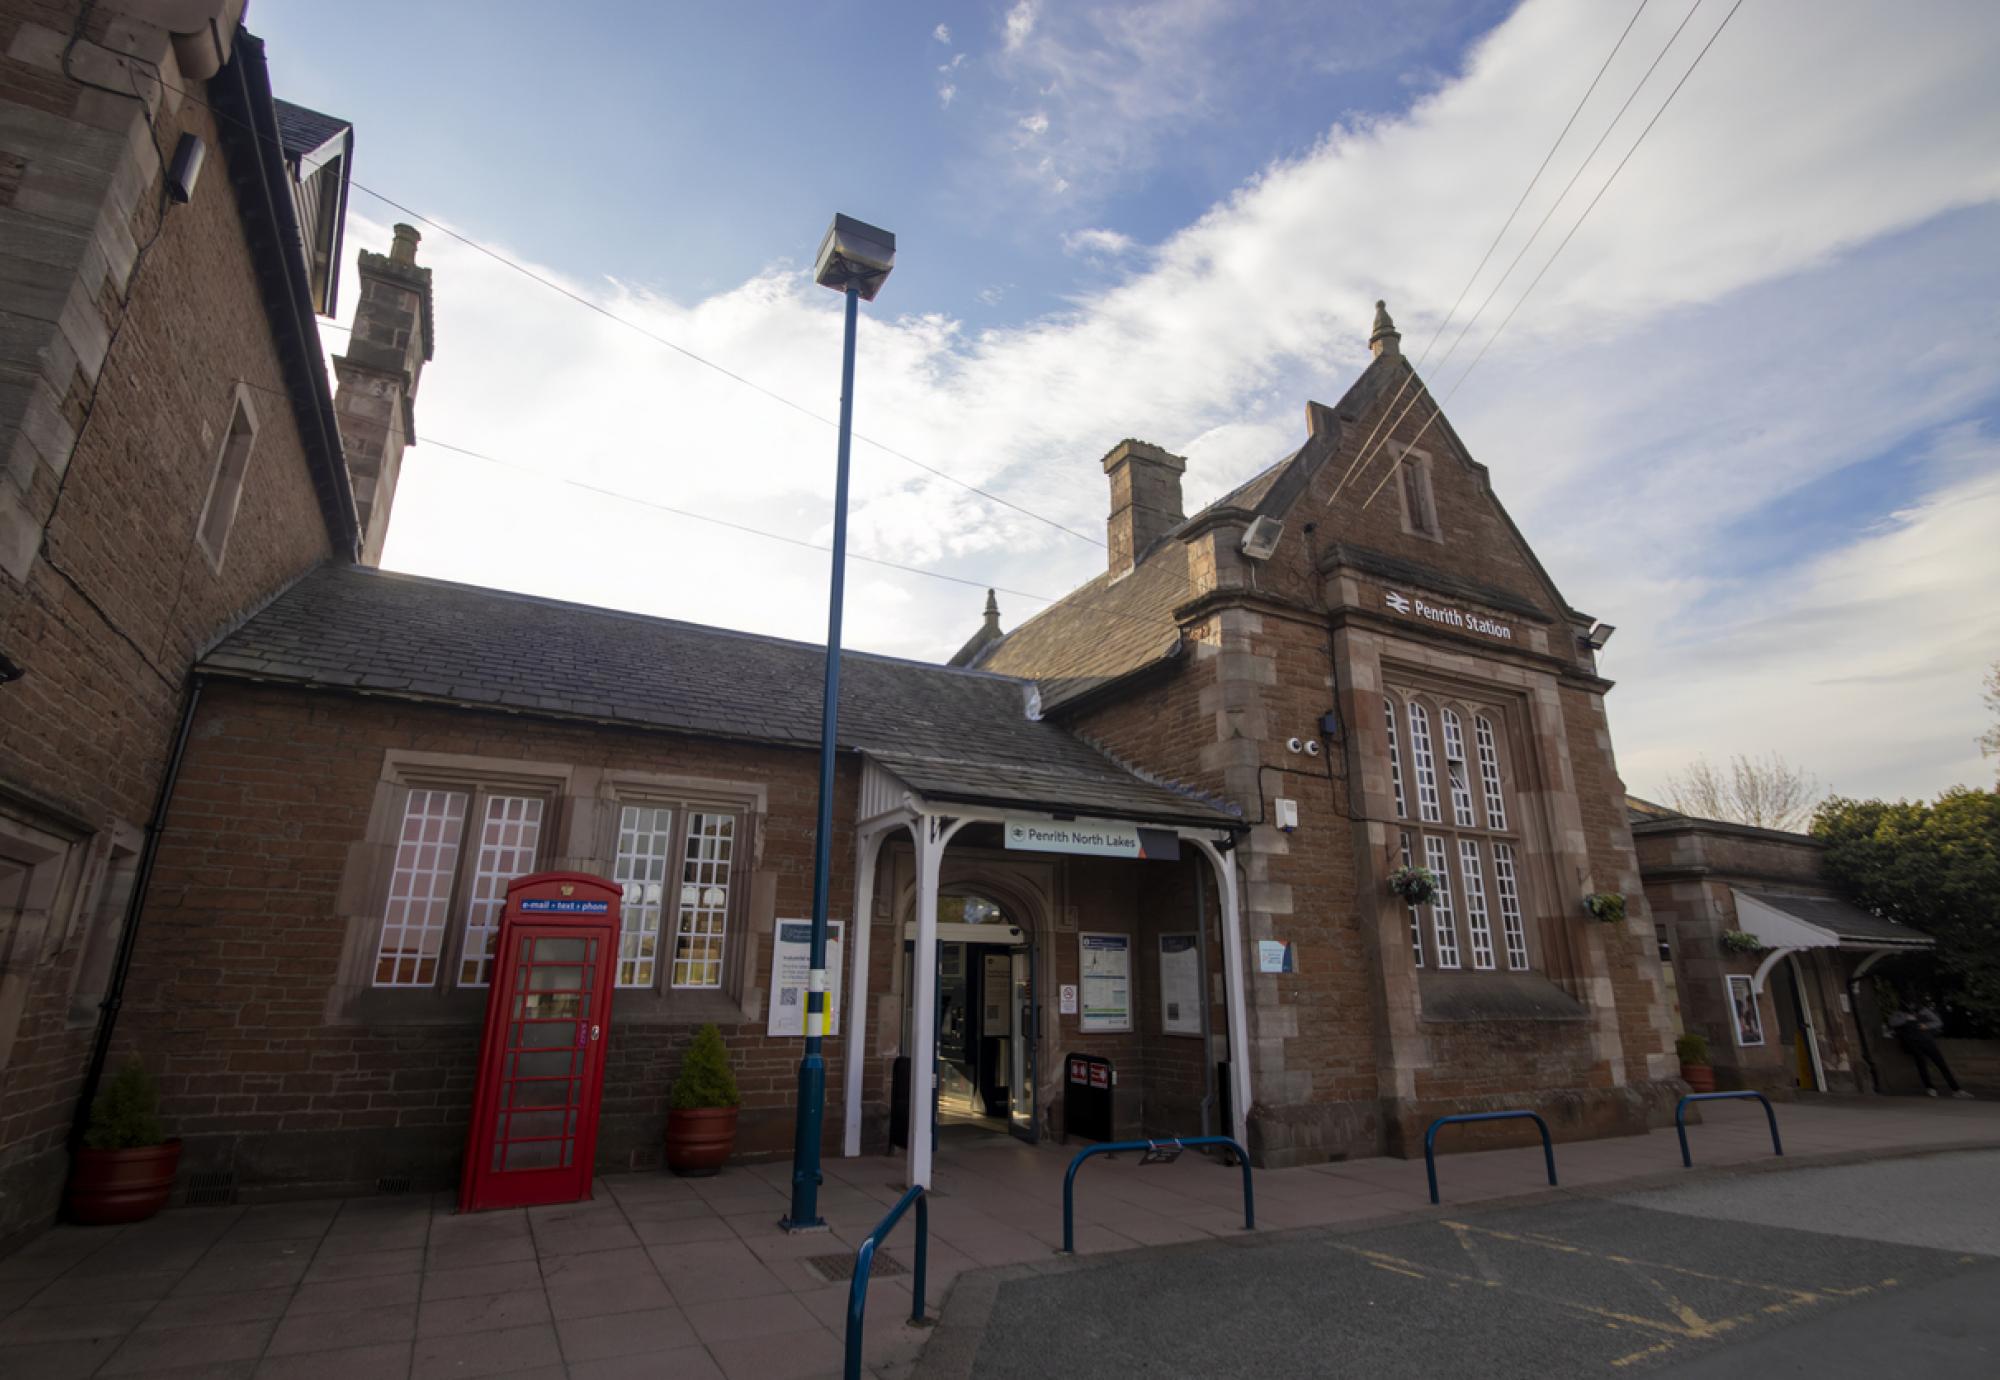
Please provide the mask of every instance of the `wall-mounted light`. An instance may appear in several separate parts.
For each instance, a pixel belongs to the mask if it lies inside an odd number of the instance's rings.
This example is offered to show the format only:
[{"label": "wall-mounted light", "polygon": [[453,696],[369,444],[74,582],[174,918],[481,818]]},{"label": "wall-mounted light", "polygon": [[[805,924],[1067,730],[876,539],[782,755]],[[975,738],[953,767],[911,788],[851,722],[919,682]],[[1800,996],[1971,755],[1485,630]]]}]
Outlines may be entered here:
[{"label": "wall-mounted light", "polygon": [[1601,651],[1616,631],[1615,626],[1604,622],[1598,622],[1593,625],[1583,640],[1593,651]]},{"label": "wall-mounted light", "polygon": [[205,158],[205,144],[195,134],[182,132],[166,174],[166,193],[173,202],[184,204],[190,201]]},{"label": "wall-mounted light", "polygon": [[1275,551],[1283,533],[1283,521],[1267,516],[1259,516],[1247,528],[1241,540],[1239,549],[1246,558],[1255,561],[1267,560]]}]

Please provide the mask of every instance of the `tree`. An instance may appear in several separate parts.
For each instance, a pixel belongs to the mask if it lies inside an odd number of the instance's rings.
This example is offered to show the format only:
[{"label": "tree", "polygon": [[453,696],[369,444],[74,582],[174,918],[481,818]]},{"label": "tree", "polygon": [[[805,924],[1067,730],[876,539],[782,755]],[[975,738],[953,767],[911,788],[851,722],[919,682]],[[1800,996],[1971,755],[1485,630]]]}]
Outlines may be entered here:
[{"label": "tree", "polygon": [[1697,758],[1684,775],[1670,775],[1666,780],[1667,801],[1682,814],[1776,830],[1796,831],[1806,824],[1822,788],[1815,778],[1774,753],[1766,760],[1739,754],[1732,758],[1726,775],[1714,767],[1705,756]]},{"label": "tree", "polygon": [[1827,798],[1815,812],[1811,832],[1826,843],[1825,866],[1827,876],[1869,911],[1908,924],[1936,940],[1935,973],[1940,994],[1987,1031],[2000,1031],[2000,794],[1955,787],[1932,804]]}]

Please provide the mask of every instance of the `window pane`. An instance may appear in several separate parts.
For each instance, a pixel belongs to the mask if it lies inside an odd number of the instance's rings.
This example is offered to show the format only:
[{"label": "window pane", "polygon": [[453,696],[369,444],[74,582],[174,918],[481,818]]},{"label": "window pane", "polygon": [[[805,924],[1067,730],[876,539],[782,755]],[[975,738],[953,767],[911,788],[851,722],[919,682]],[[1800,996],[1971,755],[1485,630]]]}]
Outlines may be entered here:
[{"label": "window pane", "polygon": [[664,892],[672,848],[671,809],[630,804],[621,810],[618,844],[613,876],[622,885],[621,930],[616,982],[620,987],[650,987],[656,980]]},{"label": "window pane", "polygon": [[[1389,763],[1396,813],[1399,818],[1407,818],[1407,807],[1398,739],[1397,715],[1395,700],[1384,697]],[[1405,860],[1407,864],[1407,836],[1405,836]]]},{"label": "window pane", "polygon": [[1446,841],[1438,836],[1425,836],[1426,866],[1435,874],[1436,889],[1432,904],[1433,936],[1437,954],[1437,966],[1441,969],[1456,969],[1460,967],[1458,942],[1455,927]]},{"label": "window pane", "polygon": [[411,790],[406,803],[396,867],[392,875],[377,956],[374,986],[431,986],[437,979],[437,957],[447,922],[452,877],[468,798],[461,791]]},{"label": "window pane", "polygon": [[[1424,967],[1424,957],[1420,908],[1414,904],[1407,904],[1414,964],[1418,968]],[[1402,866],[1408,867],[1412,865],[1412,855],[1408,831],[1399,834]],[[1393,735],[1393,709],[1391,727]]]},{"label": "window pane", "polygon": [[730,882],[735,817],[727,814],[690,812],[677,908],[677,920],[671,978],[674,988],[720,988]]},{"label": "window pane", "polygon": [[1489,970],[1495,967],[1491,928],[1487,908],[1486,891],[1479,845],[1473,840],[1460,839],[1459,844],[1459,857],[1474,969]]},{"label": "window pane", "polygon": [[1447,772],[1456,825],[1461,828],[1475,827],[1475,819],[1467,772],[1467,764],[1460,716],[1452,709],[1443,709],[1440,716],[1443,731]]},{"label": "window pane", "polygon": [[1475,736],[1486,814],[1487,828],[1494,830],[1504,830],[1508,826],[1499,770],[1495,735],[1490,721],[1484,715],[1475,717]]},{"label": "window pane", "polygon": [[1503,936],[1510,969],[1524,970],[1530,967],[1518,890],[1513,846],[1497,841],[1494,846],[1494,857],[1496,892],[1503,925]]},{"label": "window pane", "polygon": [[1422,704],[1412,699],[1409,708],[1412,759],[1416,777],[1420,815],[1423,822],[1440,822],[1441,816],[1428,713]]},{"label": "window pane", "polygon": [[537,797],[493,795],[487,799],[477,865],[473,878],[466,914],[465,938],[459,981],[462,986],[485,986],[490,980],[493,950],[508,883],[534,870],[544,803]]}]

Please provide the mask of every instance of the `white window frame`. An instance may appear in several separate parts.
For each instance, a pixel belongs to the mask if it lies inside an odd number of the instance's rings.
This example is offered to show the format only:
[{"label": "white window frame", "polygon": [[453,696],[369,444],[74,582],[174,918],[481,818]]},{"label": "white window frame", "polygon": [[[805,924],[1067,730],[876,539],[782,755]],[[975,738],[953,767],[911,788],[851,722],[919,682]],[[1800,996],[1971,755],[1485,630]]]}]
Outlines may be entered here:
[{"label": "white window frame", "polygon": [[[547,808],[545,800],[536,794],[482,793],[483,807],[478,824],[478,839],[471,841],[476,851],[464,913],[457,980],[459,987],[484,988],[490,985],[492,964],[497,958],[497,937],[505,904],[507,885],[513,878],[537,872]],[[504,831],[513,826],[517,837],[492,841],[488,833],[497,825]],[[495,806],[502,808],[501,818],[494,818]],[[512,819],[504,812],[519,807]]]},{"label": "white window frame", "polygon": [[615,982],[620,989],[651,989],[658,986],[668,895],[677,847],[675,826],[684,811],[674,804],[648,800],[619,801],[618,833],[614,853],[613,878],[622,887],[620,944]]},{"label": "white window frame", "polygon": [[[1407,803],[1398,738],[1397,703],[1393,697],[1383,696],[1386,719],[1387,745],[1389,768],[1396,814],[1399,819],[1408,817]],[[1409,863],[1405,846],[1405,864]]]},{"label": "white window frame", "polygon": [[1413,697],[1407,701],[1412,744],[1411,753],[1416,781],[1420,819],[1425,823],[1442,823],[1442,818],[1428,712],[1418,700]]},{"label": "white window frame", "polygon": [[1514,846],[1503,840],[1493,842],[1496,895],[1502,921],[1503,938],[1510,970],[1523,971],[1529,969],[1529,956],[1526,942],[1524,920],[1520,904]]},{"label": "white window frame", "polygon": [[1475,737],[1482,786],[1487,829],[1495,831],[1506,831],[1508,826],[1494,731],[1490,720],[1483,712],[1474,715]]},{"label": "white window frame", "polygon": [[[728,955],[730,905],[736,891],[737,847],[741,840],[742,817],[738,812],[696,808],[684,813],[673,944],[669,957],[669,986],[676,990],[721,990],[724,985]],[[722,857],[696,856],[695,844],[719,839],[727,846]],[[705,831],[707,824],[721,820],[729,825],[727,837]],[[697,956],[697,944],[712,945],[712,957]],[[709,876],[688,876],[695,869],[709,869]],[[719,900],[712,895],[718,889],[723,893]]]},{"label": "white window frame", "polygon": [[1440,706],[1440,719],[1444,738],[1446,772],[1452,804],[1455,826],[1462,829],[1477,827],[1468,777],[1469,770],[1461,719],[1456,711],[1447,706]]},{"label": "white window frame", "polygon": [[1472,955],[1472,965],[1475,970],[1493,970],[1496,966],[1491,924],[1488,911],[1482,852],[1479,839],[1462,837],[1458,841],[1460,873],[1464,891],[1468,933]]},{"label": "white window frame", "polygon": [[[413,787],[403,800],[388,898],[378,922],[376,950],[370,982],[373,987],[436,990],[445,965],[457,875],[462,857],[471,792],[447,787]],[[417,838],[409,837],[413,822],[417,825]],[[393,931],[397,947],[390,948]]]},{"label": "white window frame", "polygon": [[1433,943],[1437,953],[1437,967],[1441,970],[1456,970],[1460,968],[1460,957],[1450,882],[1451,870],[1446,838],[1439,835],[1424,835],[1426,867],[1434,874],[1435,890],[1431,903],[1433,922]]}]

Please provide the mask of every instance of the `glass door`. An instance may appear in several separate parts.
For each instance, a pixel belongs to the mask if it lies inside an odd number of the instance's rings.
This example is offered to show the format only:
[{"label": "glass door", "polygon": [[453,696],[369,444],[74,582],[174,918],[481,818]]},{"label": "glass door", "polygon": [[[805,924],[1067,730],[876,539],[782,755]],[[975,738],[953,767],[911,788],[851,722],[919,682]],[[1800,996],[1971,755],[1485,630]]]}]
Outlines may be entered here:
[{"label": "glass door", "polygon": [[589,1170],[578,1154],[579,1122],[595,1108],[594,1078],[601,1017],[595,1005],[603,940],[595,933],[529,931],[522,935],[509,998],[510,1006],[490,1146],[490,1170],[498,1174],[546,1171],[559,1174]]},{"label": "glass door", "polygon": [[1009,1099],[1009,1130],[1031,1144],[1037,1140],[1035,1084],[1037,1059],[1032,947],[1024,945],[1011,950],[1012,994],[1009,1036],[1007,1046],[1010,1063],[1008,1083]]}]

